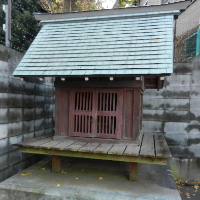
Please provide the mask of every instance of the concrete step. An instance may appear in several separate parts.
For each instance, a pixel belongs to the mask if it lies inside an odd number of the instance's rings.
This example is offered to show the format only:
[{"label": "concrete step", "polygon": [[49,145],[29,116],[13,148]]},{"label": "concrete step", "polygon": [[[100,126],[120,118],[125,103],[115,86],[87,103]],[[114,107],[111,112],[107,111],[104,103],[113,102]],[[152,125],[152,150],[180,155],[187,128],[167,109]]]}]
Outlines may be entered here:
[{"label": "concrete step", "polygon": [[152,200],[156,199],[161,200],[181,200],[180,196],[177,190],[173,176],[168,166],[143,164],[139,164],[138,175],[138,181],[128,181],[129,169],[129,163],[87,159],[73,158],[69,158],[63,157],[62,161],[63,165],[61,173],[55,173],[51,172],[51,159],[48,158],[36,164],[0,183],[0,200],[59,200],[136,200]]}]

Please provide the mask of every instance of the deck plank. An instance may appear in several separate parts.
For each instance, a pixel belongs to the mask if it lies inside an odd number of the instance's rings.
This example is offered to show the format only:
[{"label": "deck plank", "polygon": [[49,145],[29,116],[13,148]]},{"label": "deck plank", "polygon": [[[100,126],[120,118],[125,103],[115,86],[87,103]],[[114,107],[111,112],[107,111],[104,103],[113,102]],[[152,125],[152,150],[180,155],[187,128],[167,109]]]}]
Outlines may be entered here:
[{"label": "deck plank", "polygon": [[135,145],[127,145],[127,147],[124,153],[123,154],[123,155],[130,156],[138,156],[139,155],[140,147],[141,146]]},{"label": "deck plank", "polygon": [[88,143],[82,142],[76,142],[74,143],[64,149],[66,150],[73,151],[77,151],[82,147],[86,145]]},{"label": "deck plank", "polygon": [[82,153],[91,153],[98,154],[119,155],[136,157],[138,156],[147,158],[155,158],[162,159],[171,158],[170,151],[163,134],[144,134],[142,144],[141,142],[141,147],[137,145],[127,142],[126,144],[124,140],[122,144],[111,141],[111,143],[107,143],[107,139],[105,144],[103,140],[101,142],[97,140],[96,142],[92,142],[86,138],[88,140],[81,140],[82,138],[77,139],[75,138],[71,138],[60,140],[56,140],[52,138],[53,134],[46,135],[35,138],[15,144],[15,145],[20,147],[37,148],[46,149],[61,150],[72,151]]},{"label": "deck plank", "polygon": [[73,157],[86,158],[92,159],[111,160],[116,161],[129,162],[144,163],[153,164],[166,165],[167,163],[167,159],[148,158],[148,157],[146,158],[138,156],[139,157],[131,156],[114,155],[104,154],[87,153],[68,151],[63,151],[51,149],[46,149],[44,150],[40,148],[22,147],[20,147],[19,150],[24,153],[30,153],[41,154],[59,156]]},{"label": "deck plank", "polygon": [[22,146],[24,146],[31,147],[35,147],[36,149],[39,145],[44,144],[53,140],[53,138],[51,137],[47,137],[49,138],[45,138],[34,142],[29,143],[25,145]]},{"label": "deck plank", "polygon": [[141,144],[140,155],[142,157],[155,157],[154,142],[153,134],[144,134],[143,139]]},{"label": "deck plank", "polygon": [[62,141],[61,141],[54,140],[50,141],[46,143],[39,145],[38,146],[38,147],[43,148],[50,149],[51,147],[56,145],[62,142]]},{"label": "deck plank", "polygon": [[91,153],[101,144],[97,143],[89,143],[79,149],[78,152],[91,152]]},{"label": "deck plank", "polygon": [[155,146],[156,158],[170,158],[172,157],[170,153],[169,148],[163,134],[157,134],[159,133],[155,134],[154,133],[155,142]]},{"label": "deck plank", "polygon": [[122,155],[124,152],[127,146],[128,145],[113,145],[113,146],[108,152],[108,154]]},{"label": "deck plank", "polygon": [[13,144],[15,146],[26,146],[28,144],[42,139],[50,137],[54,137],[53,136],[52,132],[51,134],[49,134],[42,136],[33,138],[28,140]]},{"label": "deck plank", "polygon": [[112,148],[113,144],[101,144],[92,152],[94,153],[98,153],[107,154],[110,149]]},{"label": "deck plank", "polygon": [[54,138],[55,140],[59,140],[63,141],[72,140],[76,142],[82,142],[91,143],[108,144],[124,144],[129,145],[127,144],[134,145],[138,145],[138,141],[124,140],[108,139],[97,138],[81,137],[65,136],[55,136]]},{"label": "deck plank", "polygon": [[54,149],[63,150],[67,147],[73,144],[74,143],[76,142],[73,140],[67,140],[65,141],[60,141],[62,142],[56,145],[51,147],[51,149]]}]

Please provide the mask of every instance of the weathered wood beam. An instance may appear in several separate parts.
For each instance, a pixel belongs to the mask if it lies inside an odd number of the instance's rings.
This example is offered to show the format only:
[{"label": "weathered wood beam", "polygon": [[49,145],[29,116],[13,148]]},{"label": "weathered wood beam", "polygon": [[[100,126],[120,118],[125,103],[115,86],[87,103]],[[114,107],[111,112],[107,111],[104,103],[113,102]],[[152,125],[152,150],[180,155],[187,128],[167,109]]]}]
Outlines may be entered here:
[{"label": "weathered wood beam", "polygon": [[54,156],[53,154],[52,159],[52,171],[55,172],[59,173],[61,170],[61,157],[59,156]]},{"label": "weathered wood beam", "polygon": [[154,157],[155,158],[146,157],[128,156],[122,155],[104,154],[86,153],[80,152],[76,152],[64,150],[45,149],[39,148],[24,147],[20,147],[19,150],[20,152],[27,153],[44,154],[49,155],[62,156],[73,157],[86,158],[93,159],[110,160],[126,162],[144,163],[151,164],[167,165],[167,159],[164,158],[158,159]]},{"label": "weathered wood beam", "polygon": [[138,163],[133,163],[135,162],[131,163],[130,162],[129,175],[129,180],[132,181],[136,181],[137,179],[137,175]]}]

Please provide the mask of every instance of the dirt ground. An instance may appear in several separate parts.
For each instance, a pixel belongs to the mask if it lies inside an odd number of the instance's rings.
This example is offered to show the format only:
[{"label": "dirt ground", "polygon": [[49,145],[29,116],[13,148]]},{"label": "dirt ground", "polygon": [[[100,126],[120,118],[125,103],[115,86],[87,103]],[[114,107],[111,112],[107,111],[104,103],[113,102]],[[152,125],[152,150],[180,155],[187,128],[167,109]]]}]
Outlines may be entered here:
[{"label": "dirt ground", "polygon": [[178,179],[175,178],[175,179],[177,186],[179,192],[182,199],[183,200],[189,200],[187,199],[196,200],[200,200],[200,181],[193,181]]}]

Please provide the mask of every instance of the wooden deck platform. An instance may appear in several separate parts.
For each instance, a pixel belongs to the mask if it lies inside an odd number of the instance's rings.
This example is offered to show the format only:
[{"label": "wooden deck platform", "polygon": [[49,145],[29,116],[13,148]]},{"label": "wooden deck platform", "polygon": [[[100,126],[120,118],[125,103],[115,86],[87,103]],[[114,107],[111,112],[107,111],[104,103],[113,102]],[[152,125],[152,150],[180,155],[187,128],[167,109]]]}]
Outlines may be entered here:
[{"label": "wooden deck platform", "polygon": [[[75,157],[108,160],[113,160],[117,161],[130,162],[130,175],[130,179],[135,180],[136,178],[137,167],[137,163],[143,163],[154,164],[167,165],[167,159],[171,157],[168,146],[164,137],[163,134],[144,134],[142,140],[141,145],[135,145],[130,141],[126,141],[98,139],[86,138],[66,137],[65,139],[61,140],[54,139],[53,135],[48,135],[40,137],[14,144],[15,146],[19,146],[19,150],[24,153],[47,154],[53,156],[53,171],[58,172],[60,168],[61,164],[60,156]],[[131,174],[132,170],[132,176]]]}]

